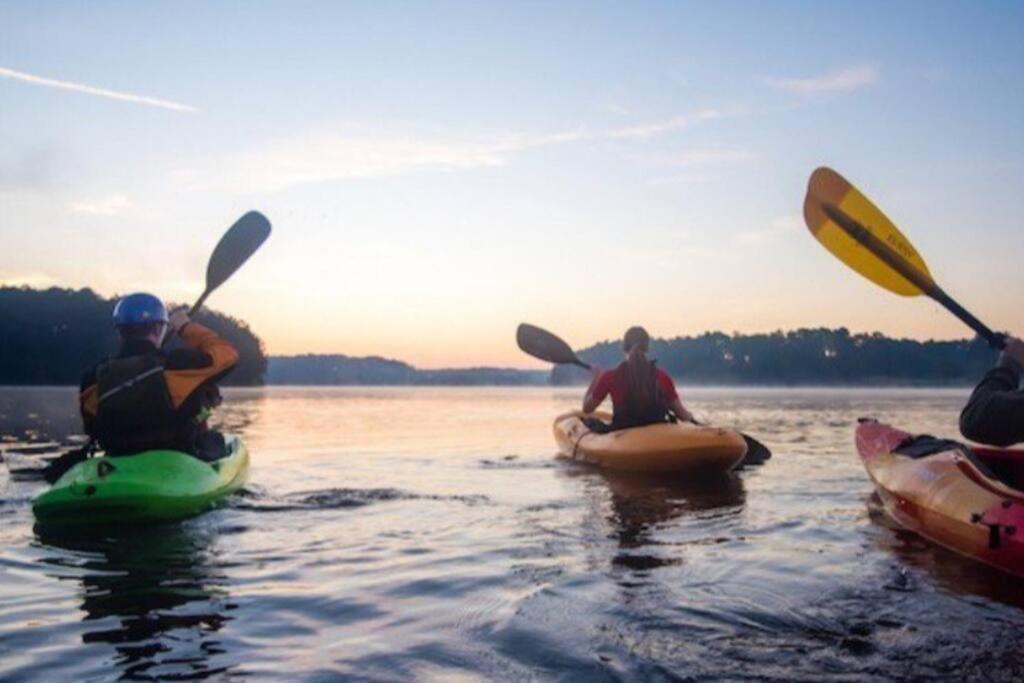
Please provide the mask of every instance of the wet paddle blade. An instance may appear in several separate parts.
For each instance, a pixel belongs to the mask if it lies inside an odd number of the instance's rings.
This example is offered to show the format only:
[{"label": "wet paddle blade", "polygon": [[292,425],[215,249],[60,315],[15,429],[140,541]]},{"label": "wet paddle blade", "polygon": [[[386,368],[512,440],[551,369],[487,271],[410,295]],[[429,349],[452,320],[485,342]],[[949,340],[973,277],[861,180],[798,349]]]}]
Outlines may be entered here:
[{"label": "wet paddle blade", "polygon": [[[927,293],[922,287],[935,286],[925,262],[911,243],[887,217],[865,196],[844,178],[832,169],[822,167],[815,170],[810,179],[804,206],[805,221],[812,235],[830,252],[849,267],[877,285],[902,296],[916,296]],[[853,237],[848,230],[840,226],[836,219],[845,215],[889,248],[889,254],[904,261],[898,269]],[[908,267],[916,283],[898,272]]]},{"label": "wet paddle blade", "polygon": [[539,359],[556,364],[575,364],[584,367],[589,367],[579,360],[575,353],[564,340],[541,328],[523,322],[517,329],[516,337],[519,348],[527,354]]},{"label": "wet paddle blade", "polygon": [[268,219],[258,211],[250,211],[237,220],[226,232],[216,246],[209,260],[206,276],[206,287],[202,295],[190,311],[193,315],[199,310],[209,295],[233,275],[258,249],[269,236],[271,232],[271,225]]},{"label": "wet paddle blade", "polygon": [[241,217],[225,234],[215,248],[208,265],[206,280],[207,291],[212,291],[222,284],[248,260],[270,235],[271,225],[268,219],[262,214],[256,211],[250,211]]},{"label": "wet paddle blade", "polygon": [[772,457],[771,451],[761,442],[745,433],[740,433],[747,445],[747,452],[739,466],[759,465],[764,463]]}]

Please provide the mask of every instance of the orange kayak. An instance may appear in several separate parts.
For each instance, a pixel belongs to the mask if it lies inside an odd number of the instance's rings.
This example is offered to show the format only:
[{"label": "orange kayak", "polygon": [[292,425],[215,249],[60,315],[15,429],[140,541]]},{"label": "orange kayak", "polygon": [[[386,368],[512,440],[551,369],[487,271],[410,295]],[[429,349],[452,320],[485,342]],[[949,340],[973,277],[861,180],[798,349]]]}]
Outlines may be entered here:
[{"label": "orange kayak", "polygon": [[930,453],[928,439],[923,437],[915,442],[913,435],[875,421],[863,421],[856,429],[856,446],[869,475],[874,482],[887,514],[903,527],[951,550],[1017,576],[1024,577],[1024,489],[1024,451],[972,448],[950,441],[930,440],[935,450]]},{"label": "orange kayak", "polygon": [[554,423],[554,434],[562,456],[613,470],[652,473],[681,472],[720,472],[730,470],[742,461],[747,451],[746,443],[740,434],[728,429],[684,423],[662,423],[621,430],[603,434],[592,431],[583,421],[582,417],[593,417],[610,424],[611,414],[600,412],[587,415],[577,411],[558,416]]}]

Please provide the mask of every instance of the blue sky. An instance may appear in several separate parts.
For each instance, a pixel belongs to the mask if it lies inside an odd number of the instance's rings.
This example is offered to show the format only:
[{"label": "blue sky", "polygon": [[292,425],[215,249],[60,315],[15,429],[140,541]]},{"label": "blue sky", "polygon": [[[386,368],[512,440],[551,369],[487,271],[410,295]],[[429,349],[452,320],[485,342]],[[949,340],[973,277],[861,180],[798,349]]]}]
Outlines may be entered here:
[{"label": "blue sky", "polygon": [[424,365],[530,364],[513,346],[514,327],[524,320],[548,326],[578,345],[618,336],[629,324],[642,323],[659,336],[830,325],[922,338],[966,336],[964,326],[929,301],[893,298],[846,271],[810,238],[800,219],[805,182],[816,165],[834,166],[877,202],[918,246],[941,285],[993,327],[1024,333],[1023,223],[1017,203],[1024,176],[1023,3],[429,3],[0,3],[0,282],[93,288],[106,295],[144,288],[179,302],[198,295],[207,254],[225,227],[249,207],[265,211],[277,230],[263,250],[210,304],[249,321],[274,353],[331,352],[391,355]]}]

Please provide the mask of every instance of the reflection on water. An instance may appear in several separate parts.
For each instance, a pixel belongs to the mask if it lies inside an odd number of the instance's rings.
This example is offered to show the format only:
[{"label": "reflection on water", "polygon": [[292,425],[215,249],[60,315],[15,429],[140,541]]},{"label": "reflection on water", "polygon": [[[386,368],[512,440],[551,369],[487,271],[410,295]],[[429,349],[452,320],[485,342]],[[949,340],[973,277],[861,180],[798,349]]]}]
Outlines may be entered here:
[{"label": "reflection on water", "polygon": [[[612,560],[613,565],[640,571],[678,564],[684,560],[676,551],[666,555],[651,554],[649,550],[657,548],[656,532],[659,527],[685,516],[708,529],[719,518],[737,514],[743,505],[745,494],[741,477],[736,474],[705,475],[696,479],[623,473],[593,469],[591,473],[607,487],[609,494],[609,511],[606,518],[618,543],[619,551]],[[715,543],[724,540],[705,534],[700,542]]]},{"label": "reflection on water", "polygon": [[[885,525],[866,503],[872,488],[852,448],[856,418],[874,415],[914,430],[953,435],[966,391],[685,389],[684,398],[702,420],[740,426],[773,449],[768,463],[711,480],[634,477],[556,460],[550,420],[579,402],[578,389],[278,388],[228,391],[220,418],[228,430],[242,433],[253,456],[251,485],[224,507],[182,524],[73,537],[36,536],[29,503],[44,484],[32,475],[0,478],[0,680],[214,679],[295,680],[527,679],[592,680],[764,679],[773,680],[964,678],[1021,680],[1024,609],[1018,583]],[[0,450],[3,472],[30,472],[47,453],[77,440],[74,389],[0,389]]]},{"label": "reflection on water", "polygon": [[81,427],[77,404],[77,391],[66,388],[42,387],[2,387],[0,391],[0,447],[7,449],[42,444],[63,444],[80,435]]},{"label": "reflection on water", "polygon": [[83,623],[82,642],[109,644],[117,654],[112,661],[122,679],[154,679],[167,676],[196,678],[223,673],[231,667],[215,665],[217,657],[225,652],[217,634],[229,620],[233,607],[228,598],[226,576],[219,568],[215,550],[216,534],[190,523],[142,529],[108,530],[98,534],[65,536],[39,530],[38,543],[48,551],[39,560],[42,565],[74,571],[78,581]]},{"label": "reflection on water", "polygon": [[[952,551],[928,542],[916,534],[902,529],[885,514],[883,505],[876,494],[870,494],[865,501],[872,520],[877,527],[877,532],[872,535],[879,548],[898,557],[904,567],[920,569],[941,589],[955,593],[963,593],[981,596],[1024,609],[1024,588],[1021,581],[980,563],[970,561]],[[907,590],[911,588],[907,572],[901,571],[890,587],[895,590]]]}]

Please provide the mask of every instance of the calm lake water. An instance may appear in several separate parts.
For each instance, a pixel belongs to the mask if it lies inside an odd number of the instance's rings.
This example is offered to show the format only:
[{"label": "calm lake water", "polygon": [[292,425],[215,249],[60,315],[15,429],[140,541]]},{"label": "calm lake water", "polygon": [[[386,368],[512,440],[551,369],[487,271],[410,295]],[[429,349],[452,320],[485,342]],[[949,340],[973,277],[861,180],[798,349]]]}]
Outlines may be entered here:
[{"label": "calm lake water", "polygon": [[910,429],[952,436],[966,391],[687,389],[683,397],[702,419],[742,427],[775,451],[770,462],[712,482],[637,480],[557,460],[550,424],[556,414],[576,406],[581,390],[534,388],[285,388],[228,391],[220,417],[226,429],[244,434],[254,457],[250,485],[227,506],[181,524],[88,537],[52,538],[36,534],[29,501],[45,486],[31,471],[55,445],[71,443],[78,429],[73,389],[0,389],[0,648],[0,680],[221,679],[288,680],[646,680],[707,679],[850,680],[956,676],[986,680],[1020,680],[1024,674],[1024,590],[1019,583],[889,527],[872,505],[872,488],[853,450],[853,428],[859,416],[876,416]]}]

